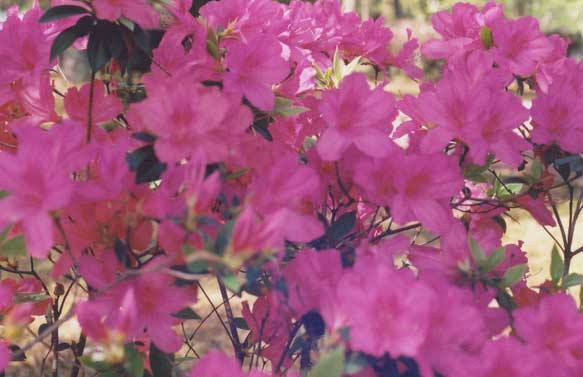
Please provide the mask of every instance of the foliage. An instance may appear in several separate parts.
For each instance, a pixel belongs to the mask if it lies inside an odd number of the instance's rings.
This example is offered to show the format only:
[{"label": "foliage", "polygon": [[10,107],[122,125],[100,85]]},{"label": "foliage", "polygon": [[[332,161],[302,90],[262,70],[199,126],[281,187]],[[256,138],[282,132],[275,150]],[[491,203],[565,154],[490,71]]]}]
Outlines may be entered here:
[{"label": "foliage", "polygon": [[[270,0],[175,1],[153,4],[144,0],[55,1],[44,13],[36,6],[21,17],[12,9],[0,32],[0,56],[4,64],[0,77],[0,225],[0,312],[4,329],[0,344],[0,369],[22,360],[32,347],[43,342],[53,354],[52,374],[61,375],[59,354],[69,353],[74,361],[73,377],[84,367],[104,376],[172,376],[179,365],[195,357],[191,377],[334,376],[579,376],[583,370],[583,317],[569,290],[583,283],[582,271],[572,271],[572,259],[583,251],[573,240],[583,207],[583,192],[579,187],[583,169],[583,65],[566,57],[568,42],[556,35],[546,36],[533,17],[509,18],[493,1],[481,8],[461,2],[431,18],[438,37],[420,46],[411,33],[403,46],[394,46],[392,31],[380,20],[361,20],[353,13],[343,13],[334,0],[277,2]],[[503,244],[503,236],[513,208],[525,209],[545,230],[556,225],[561,234],[550,251],[550,278],[539,286],[527,286],[528,260],[521,244]],[[218,349],[199,356],[193,335],[208,320],[190,307],[198,300],[208,300],[230,341],[233,358]],[[92,77],[89,83],[61,92],[55,83],[57,57],[69,48],[86,49]],[[389,93],[378,79],[398,68],[420,83],[417,96]],[[418,50],[427,58],[445,61],[439,82],[424,81],[415,59]],[[83,330],[77,342],[61,342],[58,327],[75,316]],[[36,338],[28,344],[22,334],[32,319],[45,316]],[[201,282],[216,279],[222,303],[216,306]],[[566,221],[557,211],[562,194],[570,212]],[[233,296],[245,297],[239,317],[231,301]],[[128,93],[131,80],[138,81],[139,95]],[[374,80],[361,72],[368,66],[376,73]],[[37,272],[40,263],[51,267],[47,275]],[[524,93],[535,99],[526,107]],[[74,286],[87,294],[71,295]],[[185,324],[197,327],[190,335]]]}]

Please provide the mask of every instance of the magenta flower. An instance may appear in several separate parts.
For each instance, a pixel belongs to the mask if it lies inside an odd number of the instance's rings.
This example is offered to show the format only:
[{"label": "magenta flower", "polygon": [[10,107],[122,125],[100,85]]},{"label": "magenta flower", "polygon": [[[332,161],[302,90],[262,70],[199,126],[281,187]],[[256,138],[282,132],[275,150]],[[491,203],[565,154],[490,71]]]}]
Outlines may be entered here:
[{"label": "magenta flower", "polygon": [[492,25],[492,32],[494,43],[493,52],[496,62],[510,71],[523,77],[529,77],[535,73],[539,63],[543,61],[553,53],[553,46],[544,34],[540,29],[538,21],[532,17],[522,17],[514,20],[497,19]]},{"label": "magenta flower", "polygon": [[160,28],[160,15],[147,0],[93,0],[92,5],[96,12],[98,18],[112,21],[116,21],[123,16],[128,18],[134,21],[144,28]]},{"label": "magenta flower", "polygon": [[533,102],[531,111],[533,127],[532,138],[534,142],[542,144],[551,144],[554,142],[558,143],[563,149],[575,153],[580,153],[583,149],[583,102],[578,92],[567,78],[560,78],[554,82],[549,88],[547,93],[539,93]]},{"label": "magenta flower", "polygon": [[[105,91],[105,87],[100,81],[95,81],[94,88],[92,114],[92,120],[93,124],[103,123],[114,119],[123,112],[123,107],[120,99],[112,95],[106,95]],[[90,89],[90,84],[85,84],[79,90],[75,87],[70,88],[65,94],[64,103],[65,109],[70,118],[86,125],[88,121],[89,95]]]},{"label": "magenta flower", "polygon": [[152,89],[154,93],[145,100],[131,107],[128,116],[129,122],[157,136],[155,147],[157,155],[162,161],[173,162],[192,157],[196,154],[202,152],[210,163],[226,159],[234,152],[234,147],[239,143],[239,139],[251,123],[251,114],[248,108],[244,107],[237,96],[227,94],[215,88],[209,88],[181,79],[176,85],[168,86],[160,84]]},{"label": "magenta flower", "polygon": [[558,293],[554,295],[545,297],[539,302],[538,307],[528,307],[519,309],[514,312],[515,326],[517,334],[525,341],[536,348],[535,352],[545,363],[545,375],[562,376],[574,376],[580,374],[583,369],[583,342],[581,338],[583,331],[583,318],[579,312],[574,299],[566,294]]},{"label": "magenta flower", "polygon": [[290,66],[282,57],[282,47],[277,40],[268,36],[262,36],[251,39],[245,43],[241,41],[236,43],[229,44],[225,64],[228,69],[224,76],[224,85],[226,90],[244,95],[252,104],[261,110],[268,111],[273,109],[275,97],[271,87],[286,78],[290,73]]},{"label": "magenta flower", "polygon": [[[436,298],[431,290],[425,284],[418,282],[410,271],[397,271],[389,264],[387,259],[383,260],[372,258],[359,258],[353,270],[344,274],[337,286],[337,297],[339,308],[346,318],[346,325],[351,326],[350,335],[350,344],[352,348],[372,355],[380,357],[387,352],[394,356],[402,355],[415,357],[419,351],[427,334],[430,316]],[[384,284],[390,280],[390,285]],[[333,323],[327,319],[327,323]]]},{"label": "magenta flower", "polygon": [[2,172],[0,176],[0,187],[9,192],[8,196],[0,201],[0,218],[1,228],[21,221],[26,242],[27,251],[34,257],[45,257],[54,243],[53,224],[50,212],[58,210],[64,207],[70,202],[73,186],[73,182],[69,174],[75,164],[81,164],[83,160],[75,161],[76,154],[71,152],[79,147],[82,143],[82,130],[77,124],[59,125],[47,132],[24,123],[16,131],[20,142],[18,150],[15,155],[4,153],[0,154],[0,165]]},{"label": "magenta flower", "polygon": [[344,152],[350,145],[354,145],[363,153],[372,157],[386,157],[391,150],[392,143],[389,138],[392,128],[392,123],[397,114],[394,97],[389,93],[385,92],[381,86],[371,90],[364,74],[352,74],[344,79],[339,88],[324,92],[319,109],[328,126],[322,133],[316,145],[317,150],[323,160],[330,161],[339,160]]},{"label": "magenta flower", "polygon": [[35,7],[20,19],[14,8],[10,11],[7,19],[2,24],[0,32],[0,58],[3,63],[2,69],[0,72],[0,85],[5,85],[19,79],[37,79],[43,70],[50,68],[48,58],[51,45],[45,31],[44,26],[38,22],[41,12],[40,7]]}]

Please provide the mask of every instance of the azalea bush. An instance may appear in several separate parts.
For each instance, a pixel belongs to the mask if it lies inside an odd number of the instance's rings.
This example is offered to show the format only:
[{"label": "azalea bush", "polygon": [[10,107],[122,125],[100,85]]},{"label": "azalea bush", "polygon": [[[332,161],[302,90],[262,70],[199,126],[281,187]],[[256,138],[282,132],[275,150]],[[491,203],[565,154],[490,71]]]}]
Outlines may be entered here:
[{"label": "azalea bush", "polygon": [[[507,19],[501,6],[491,2],[482,8],[462,3],[431,17],[437,38],[420,46],[410,30],[400,46],[382,19],[361,21],[355,13],[343,13],[335,0],[281,3],[270,0],[175,1],[151,3],[144,0],[55,0],[47,10],[35,7],[22,15],[12,8],[0,32],[0,189],[0,307],[3,329],[0,347],[0,368],[16,370],[33,348],[44,346],[51,361],[45,370],[55,376],[68,375],[234,377],[285,376],[339,377],[344,376],[583,376],[583,317],[574,295],[583,278],[571,265],[583,246],[575,243],[576,225],[583,209],[583,191],[579,188],[583,167],[583,66],[565,55],[569,41],[542,33],[535,18]],[[503,242],[508,221],[517,221],[517,209],[527,212],[556,243],[548,253],[550,275],[540,286],[527,285],[528,259],[522,245]],[[63,85],[58,56],[70,48],[85,50],[92,78],[80,86]],[[195,335],[210,317],[218,318],[231,347],[200,354]],[[392,74],[407,74],[417,86],[417,96],[385,91]],[[418,55],[443,62],[439,80],[425,82]],[[77,341],[63,342],[60,326],[75,318],[82,328]],[[196,301],[208,301],[212,310],[206,317],[192,309]],[[207,291],[209,281],[216,280],[221,301],[214,302]],[[33,319],[42,323],[33,337],[25,333]],[[244,300],[240,308],[231,302],[236,295]],[[558,227],[559,238],[549,230]]]}]

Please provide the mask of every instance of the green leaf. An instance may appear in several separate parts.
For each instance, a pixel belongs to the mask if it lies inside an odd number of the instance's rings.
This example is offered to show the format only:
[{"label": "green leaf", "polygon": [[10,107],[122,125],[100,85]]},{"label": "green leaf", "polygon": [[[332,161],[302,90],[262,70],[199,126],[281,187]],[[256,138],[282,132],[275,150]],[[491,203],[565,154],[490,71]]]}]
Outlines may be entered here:
[{"label": "green leaf", "polygon": [[481,266],[486,260],[487,259],[485,254],[483,250],[478,244],[476,240],[471,237],[469,237],[469,243],[470,251],[474,260],[476,264],[476,265]]},{"label": "green leaf", "polygon": [[7,257],[18,257],[26,255],[26,250],[24,236],[20,235],[3,242],[0,248],[0,255]]},{"label": "green leaf", "polygon": [[496,268],[504,259],[505,253],[505,249],[504,247],[500,247],[492,251],[492,252],[485,262],[482,266],[484,272],[488,272]]},{"label": "green leaf", "polygon": [[95,361],[89,356],[83,356],[79,358],[79,359],[84,366],[91,369],[96,370],[94,371],[100,372],[99,376],[103,376],[103,373],[108,371],[112,369],[112,365],[104,361]]},{"label": "green leaf", "polygon": [[561,286],[564,290],[570,287],[579,285],[583,284],[583,275],[575,273],[571,273],[563,278],[563,280]]},{"label": "green leaf", "polygon": [[503,283],[505,287],[510,287],[517,283],[521,280],[525,273],[527,269],[527,264],[520,264],[510,267],[505,273],[503,277]]},{"label": "green leaf", "polygon": [[202,318],[192,309],[188,307],[186,307],[177,312],[178,313],[173,314],[173,316],[178,318],[188,320],[192,319],[197,320],[201,320]]},{"label": "green leaf", "polygon": [[149,359],[153,377],[168,377],[172,375],[174,356],[173,354],[166,354],[162,351],[157,348],[153,342],[150,345],[150,355]]},{"label": "green leaf", "polygon": [[229,273],[228,273],[221,275],[221,279],[225,285],[225,287],[235,294],[237,294],[240,292],[242,284],[237,275]]},{"label": "green leaf", "polygon": [[562,257],[560,254],[556,245],[553,245],[552,251],[551,260],[550,272],[552,281],[556,283],[563,277],[564,269],[564,265]]},{"label": "green leaf", "polygon": [[311,377],[341,377],[344,371],[344,347],[339,347],[331,352],[322,355],[317,365],[312,369]]},{"label": "green leaf", "polygon": [[123,366],[125,371],[128,373],[129,377],[143,377],[144,373],[144,361],[141,354],[131,344],[125,346],[125,360]]},{"label": "green leaf", "polygon": [[294,116],[310,110],[308,108],[299,106],[293,106],[293,101],[289,99],[282,97],[277,96],[275,101],[275,105],[273,111],[273,113],[288,117]]},{"label": "green leaf", "polygon": [[212,57],[216,60],[218,60],[220,56],[219,53],[219,40],[218,35],[215,30],[211,27],[210,26],[207,30],[207,39],[206,44],[207,50]]},{"label": "green leaf", "polygon": [[483,45],[486,49],[490,49],[494,45],[493,36],[491,29],[485,26],[481,28],[480,35],[480,39]]},{"label": "green leaf", "polygon": [[543,166],[539,159],[537,158],[532,161],[531,168],[531,173],[532,177],[536,180],[538,180],[541,178],[543,171]]},{"label": "green leaf", "polygon": [[64,5],[60,6],[57,6],[50,8],[39,18],[39,22],[44,23],[49,22],[68,17],[81,14],[86,14],[91,12],[87,9],[82,7],[71,5]]},{"label": "green leaf", "polygon": [[222,226],[217,235],[215,243],[214,251],[219,255],[223,255],[228,246],[230,242],[235,222],[234,220],[229,220],[226,224]]}]

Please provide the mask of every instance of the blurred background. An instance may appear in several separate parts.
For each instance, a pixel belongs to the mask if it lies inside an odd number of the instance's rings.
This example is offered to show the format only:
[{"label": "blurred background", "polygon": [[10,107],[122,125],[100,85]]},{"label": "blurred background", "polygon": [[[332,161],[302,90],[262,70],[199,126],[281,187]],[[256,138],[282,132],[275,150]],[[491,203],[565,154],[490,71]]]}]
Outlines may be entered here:
[{"label": "blurred background", "polygon": [[[563,34],[568,34],[580,39],[583,33],[583,0],[496,0],[504,5],[508,16],[516,16],[531,15],[536,17],[540,20],[542,28],[545,32],[559,32]],[[345,10],[349,11],[356,10],[364,18],[383,16],[388,23],[396,22],[400,24],[404,20],[412,25],[429,23],[430,15],[438,11],[451,8],[458,0],[341,0]],[[16,5],[25,8],[32,4],[34,0],[0,0],[0,17],[9,6]],[[466,0],[466,2],[481,6],[486,3],[486,0]],[[48,6],[50,0],[37,0],[43,6]]]}]

